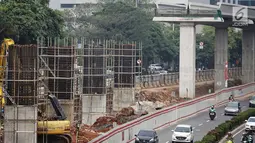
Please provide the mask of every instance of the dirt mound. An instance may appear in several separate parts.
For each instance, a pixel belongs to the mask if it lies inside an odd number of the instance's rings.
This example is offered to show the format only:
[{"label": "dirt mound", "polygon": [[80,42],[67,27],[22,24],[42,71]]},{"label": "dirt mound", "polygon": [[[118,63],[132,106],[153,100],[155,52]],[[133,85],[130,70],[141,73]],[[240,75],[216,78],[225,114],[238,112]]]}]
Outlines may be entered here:
[{"label": "dirt mound", "polygon": [[[145,101],[150,101],[154,102],[157,101],[165,103],[167,105],[172,105],[172,103],[181,102],[186,100],[188,99],[179,98],[179,87],[178,85],[176,86],[172,86],[156,88],[147,89],[143,89],[141,93],[142,97],[141,96],[140,100]],[[202,83],[197,83],[195,88],[196,93],[196,97],[197,97],[208,94],[210,88],[211,92],[213,92],[214,86],[214,82],[200,82]],[[172,96],[173,95],[175,96]]]},{"label": "dirt mound", "polygon": [[91,127],[94,131],[99,132],[106,132],[113,128],[114,124],[113,126],[114,122],[118,124],[120,124],[118,120],[117,119],[117,118],[109,116],[102,116],[104,117],[99,117],[96,121]]},{"label": "dirt mound", "polygon": [[237,85],[242,85],[242,80],[238,79],[233,79],[235,80],[229,80],[228,83],[228,87],[239,86]]},{"label": "dirt mound", "polygon": [[[179,99],[178,94],[177,95],[176,97],[176,91],[178,93],[178,92],[177,89],[172,89],[165,88],[161,90],[152,91],[148,90],[144,90],[140,92],[140,97],[137,98],[140,98],[140,101],[149,101],[155,103],[160,102],[158,103],[162,103],[166,106],[172,105],[172,104],[180,102],[187,100],[188,99],[180,98]],[[171,92],[175,92],[174,94],[175,94],[173,97],[172,95],[173,93]]]},{"label": "dirt mound", "polygon": [[[81,125],[78,133],[78,139],[77,137],[78,143],[87,143],[93,139],[100,135],[99,133],[91,129],[91,127],[87,125]],[[76,141],[77,129],[75,125],[71,127],[72,143],[76,143]]]}]

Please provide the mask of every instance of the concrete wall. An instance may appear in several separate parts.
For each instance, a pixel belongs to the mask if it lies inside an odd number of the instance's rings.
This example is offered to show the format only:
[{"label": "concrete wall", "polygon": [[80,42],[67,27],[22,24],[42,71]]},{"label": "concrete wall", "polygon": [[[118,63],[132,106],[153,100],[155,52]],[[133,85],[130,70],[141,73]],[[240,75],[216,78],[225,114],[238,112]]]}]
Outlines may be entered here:
[{"label": "concrete wall", "polygon": [[37,132],[36,134],[37,128],[37,107],[30,107],[20,106],[16,107],[12,106],[5,106],[5,111],[4,130],[4,143],[35,143],[37,142],[36,137],[37,139]]},{"label": "concrete wall", "polygon": [[92,96],[82,96],[82,123],[85,124],[91,125],[95,122],[97,118],[105,115],[106,113],[106,96],[98,96],[94,95]]},{"label": "concrete wall", "polygon": [[125,107],[129,107],[131,105],[135,103],[135,88],[114,88],[113,91],[113,109],[114,111],[118,111]]},{"label": "concrete wall", "polygon": [[[228,97],[233,93],[236,99],[247,96],[247,94],[255,92],[255,83],[251,83],[244,85],[230,88],[218,91],[217,93],[211,94],[201,97],[185,102],[166,108],[155,112],[137,119],[131,122],[118,126],[112,130],[98,137],[89,143],[96,143],[100,142],[103,143],[121,143],[134,142],[134,135],[141,129],[153,129],[157,130],[167,126],[175,122],[188,117],[193,116],[200,112],[206,111],[213,104],[217,104],[217,106],[223,105],[228,102]],[[124,136],[124,138],[121,137]]]}]

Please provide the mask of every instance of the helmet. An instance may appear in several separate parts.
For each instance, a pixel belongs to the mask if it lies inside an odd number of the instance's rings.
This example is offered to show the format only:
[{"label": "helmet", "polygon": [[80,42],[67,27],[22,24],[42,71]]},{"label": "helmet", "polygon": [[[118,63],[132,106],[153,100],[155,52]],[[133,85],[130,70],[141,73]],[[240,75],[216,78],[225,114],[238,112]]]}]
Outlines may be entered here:
[{"label": "helmet", "polygon": [[230,132],[228,132],[228,136],[232,136],[232,133]]},{"label": "helmet", "polygon": [[212,105],[211,108],[214,108],[214,105]]}]

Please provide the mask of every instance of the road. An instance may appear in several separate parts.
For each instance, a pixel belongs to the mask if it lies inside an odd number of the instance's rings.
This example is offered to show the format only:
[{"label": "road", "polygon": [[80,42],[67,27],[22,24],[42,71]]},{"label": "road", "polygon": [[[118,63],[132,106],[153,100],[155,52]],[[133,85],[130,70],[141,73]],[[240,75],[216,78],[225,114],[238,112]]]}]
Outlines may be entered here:
[{"label": "road", "polygon": [[[234,139],[234,143],[240,143],[240,142],[242,135],[243,131],[244,133],[244,127],[243,129],[239,131],[235,134],[233,134]],[[253,135],[253,137],[254,137],[254,136]]]},{"label": "road", "polygon": [[[187,124],[192,125],[194,129],[194,133],[195,137],[194,142],[202,139],[209,131],[213,129],[220,124],[226,121],[227,120],[229,120],[233,117],[231,116],[225,116],[224,113],[224,106],[216,108],[216,112],[217,114],[215,120],[211,121],[209,118],[208,111],[200,113],[193,117],[189,118],[185,120],[180,121],[164,129],[158,131],[158,135],[159,137],[160,143],[165,143],[169,141],[171,142],[172,133],[171,129],[172,131],[176,126],[178,124]],[[241,101],[240,101],[242,109],[242,111],[244,111],[248,109],[248,99],[245,100]]]}]

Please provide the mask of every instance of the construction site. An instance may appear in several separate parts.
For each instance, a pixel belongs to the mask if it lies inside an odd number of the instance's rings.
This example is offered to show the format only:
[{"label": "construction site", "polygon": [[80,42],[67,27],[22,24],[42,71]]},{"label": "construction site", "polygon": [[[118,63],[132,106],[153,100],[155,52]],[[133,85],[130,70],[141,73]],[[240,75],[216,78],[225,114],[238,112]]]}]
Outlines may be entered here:
[{"label": "construction site", "polygon": [[[1,56],[0,60],[1,68],[1,91],[2,105],[1,120],[2,126],[0,143],[86,143],[103,133],[108,131],[118,125],[122,124],[159,109],[180,102],[188,100],[178,96],[178,87],[167,87],[147,89],[142,89],[135,86],[135,76],[141,76],[142,67],[142,63],[136,62],[142,59],[142,43],[108,40],[89,40],[85,38],[38,38],[36,45],[18,45],[11,39],[5,39],[1,46]],[[196,86],[196,96],[201,96],[208,93],[208,89],[213,89],[213,81]],[[170,95],[173,91],[177,94],[173,96]]]},{"label": "construction site", "polygon": [[83,137],[87,130],[92,138],[99,135],[100,130],[112,128],[113,127],[102,127],[96,124],[101,124],[108,125],[103,122],[111,119],[118,124],[121,123],[114,118],[122,108],[131,106],[130,105],[135,102],[135,76],[141,75],[141,64],[137,64],[137,60],[141,59],[141,55],[142,47],[141,43],[129,42],[119,42],[111,40],[88,40],[84,38],[67,38],[63,39],[55,38],[38,38],[37,45],[17,45],[10,39],[5,39],[1,48],[2,53],[1,57],[2,67],[1,73],[2,77],[2,97],[4,97],[2,104],[4,111],[2,114],[2,142],[7,143],[54,143],[88,142],[89,136]]}]

